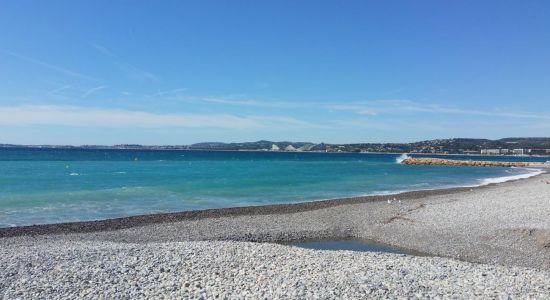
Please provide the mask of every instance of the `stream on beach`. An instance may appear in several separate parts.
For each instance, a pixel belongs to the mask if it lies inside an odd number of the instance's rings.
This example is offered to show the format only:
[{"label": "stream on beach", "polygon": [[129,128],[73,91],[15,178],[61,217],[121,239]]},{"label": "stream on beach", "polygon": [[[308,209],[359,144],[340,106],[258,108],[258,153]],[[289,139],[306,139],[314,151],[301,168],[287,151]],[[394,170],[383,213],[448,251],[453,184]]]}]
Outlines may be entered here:
[{"label": "stream on beach", "polygon": [[377,242],[372,240],[360,239],[353,239],[349,238],[347,239],[339,239],[317,240],[310,240],[281,243],[285,245],[309,249],[319,250],[340,251],[340,250],[362,252],[378,252],[385,253],[402,254],[420,256],[424,256],[426,255],[416,251],[408,250]]}]

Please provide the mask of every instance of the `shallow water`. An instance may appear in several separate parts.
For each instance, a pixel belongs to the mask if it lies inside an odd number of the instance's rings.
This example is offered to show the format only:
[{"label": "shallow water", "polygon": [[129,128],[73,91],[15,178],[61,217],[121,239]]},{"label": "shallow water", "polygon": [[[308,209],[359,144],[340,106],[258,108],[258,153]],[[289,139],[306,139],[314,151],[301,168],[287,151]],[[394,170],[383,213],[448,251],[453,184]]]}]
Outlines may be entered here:
[{"label": "shallow water", "polygon": [[[406,191],[477,185],[529,176],[535,171],[517,168],[485,168],[430,166],[408,166],[397,163],[398,154],[340,154],[316,153],[174,151],[96,150],[22,149],[0,149],[0,227],[113,218],[143,214],[214,208],[300,202],[375,194],[387,194]],[[509,160],[518,158],[486,157],[453,157],[458,159]]]},{"label": "shallow water", "polygon": [[400,254],[419,255],[419,253],[413,252],[368,240],[344,239],[342,240],[329,240],[307,241],[294,242],[286,244],[287,245],[294,246],[302,248],[320,250],[328,250],[335,251],[342,250],[364,252],[376,252]]}]

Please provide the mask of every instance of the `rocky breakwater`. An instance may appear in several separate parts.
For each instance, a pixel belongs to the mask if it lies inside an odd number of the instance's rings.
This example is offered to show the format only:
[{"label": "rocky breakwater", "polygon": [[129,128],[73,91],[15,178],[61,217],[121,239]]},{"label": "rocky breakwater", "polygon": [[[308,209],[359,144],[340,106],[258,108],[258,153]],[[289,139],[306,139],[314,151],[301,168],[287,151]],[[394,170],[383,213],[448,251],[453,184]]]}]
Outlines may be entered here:
[{"label": "rocky breakwater", "polygon": [[408,165],[434,165],[457,166],[462,166],[485,167],[529,167],[546,168],[550,168],[550,163],[528,162],[517,162],[495,161],[485,161],[463,160],[457,160],[434,158],[427,158],[415,157],[413,158],[408,158],[403,160],[402,163]]}]

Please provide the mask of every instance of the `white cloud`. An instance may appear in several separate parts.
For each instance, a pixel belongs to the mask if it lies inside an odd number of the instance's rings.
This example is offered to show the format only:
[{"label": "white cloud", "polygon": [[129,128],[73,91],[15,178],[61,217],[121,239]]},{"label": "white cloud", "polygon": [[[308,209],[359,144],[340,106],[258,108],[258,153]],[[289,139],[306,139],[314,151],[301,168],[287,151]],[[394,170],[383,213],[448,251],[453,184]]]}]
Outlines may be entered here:
[{"label": "white cloud", "polygon": [[14,57],[32,64],[46,68],[63,74],[82,79],[90,80],[95,81],[99,81],[99,80],[91,76],[78,72],[59,66],[42,61],[35,58],[2,49],[0,49],[0,53],[3,53],[10,56]]},{"label": "white cloud", "polygon": [[101,45],[94,43],[89,44],[98,51],[104,55],[107,56],[114,58],[117,58],[117,56],[108,49],[105,47]]},{"label": "white cloud", "polygon": [[200,101],[212,103],[226,104],[231,105],[250,106],[254,107],[275,108],[288,108],[303,107],[307,105],[307,103],[297,103],[278,101],[260,101],[252,99],[228,99],[212,97],[205,97],[200,99]]},{"label": "white cloud", "polygon": [[103,55],[110,58],[114,60],[119,70],[128,77],[132,79],[138,80],[142,80],[156,82],[160,82],[161,80],[159,76],[151,72],[142,69],[132,64],[124,62],[120,59],[120,57],[111,51],[107,47],[94,43],[90,43],[91,47],[92,47]]},{"label": "white cloud", "polygon": [[131,127],[146,128],[178,127],[189,128],[213,128],[236,129],[250,129],[265,128],[275,126],[293,128],[311,128],[317,125],[289,117],[271,116],[238,116],[227,114],[164,114],[116,109],[105,109],[68,106],[50,106],[26,105],[24,106],[0,106],[0,125],[13,125],[17,126],[28,125],[52,125],[115,128]]},{"label": "white cloud", "polygon": [[308,102],[300,102],[278,101],[265,101],[253,99],[236,99],[233,97],[223,97],[201,96],[186,95],[186,94],[179,93],[184,90],[177,89],[178,93],[163,94],[161,95],[157,94],[149,95],[150,96],[168,96],[164,98],[172,100],[184,102],[205,103],[209,103],[233,106],[240,106],[264,108],[278,108],[282,109],[289,108],[304,108],[312,105],[314,103]]},{"label": "white cloud", "polygon": [[62,93],[63,92],[67,90],[72,89],[72,86],[68,85],[63,85],[63,86],[56,88],[47,92],[47,93],[49,96],[58,97],[63,96]]},{"label": "white cloud", "polygon": [[249,118],[253,120],[257,120],[257,121],[262,123],[265,127],[276,128],[283,126],[288,127],[303,129],[309,128],[324,129],[333,128],[326,124],[313,123],[302,120],[299,120],[294,118],[283,116],[250,116]]},{"label": "white cloud", "polygon": [[373,116],[379,114],[377,113],[379,112],[372,108],[359,105],[347,104],[340,105],[337,104],[333,105],[329,105],[325,107],[330,110],[349,111],[354,112],[358,114],[365,115],[369,115]]},{"label": "white cloud", "polygon": [[176,89],[164,90],[159,90],[155,93],[150,95],[144,95],[147,97],[166,97],[176,95],[178,95],[187,90],[187,88],[174,88]]},{"label": "white cloud", "polygon": [[[181,94],[179,89],[178,93],[174,93],[167,98],[169,99],[190,102],[203,102],[223,105],[244,106],[263,108],[290,109],[324,109],[330,111],[340,111],[367,116],[397,115],[410,114],[447,114],[494,117],[499,118],[540,119],[545,120],[550,118],[550,114],[546,113],[496,110],[483,110],[467,109],[443,106],[436,104],[424,104],[409,100],[398,99],[363,101],[344,101],[337,103],[297,101],[299,102],[281,101],[268,101],[252,99],[233,99],[230,97],[204,97]],[[166,96],[158,94],[154,96]]]},{"label": "white cloud", "polygon": [[91,88],[84,92],[82,96],[82,98],[84,98],[89,96],[94,93],[103,89],[107,88],[107,86],[96,86],[98,87]]},{"label": "white cloud", "polygon": [[423,104],[408,100],[374,100],[376,101],[357,102],[353,102],[346,104],[329,105],[325,108],[332,110],[338,110],[352,112],[356,114],[367,115],[374,115],[406,113],[419,113],[442,114],[452,114],[478,116],[506,118],[537,119],[550,119],[550,114],[543,113],[515,111],[489,110],[484,111],[441,106],[436,104]]},{"label": "white cloud", "polygon": [[139,68],[131,64],[125,63],[117,63],[117,65],[120,71],[126,76],[131,79],[145,81],[159,82],[161,81],[160,77],[155,74],[152,73]]}]

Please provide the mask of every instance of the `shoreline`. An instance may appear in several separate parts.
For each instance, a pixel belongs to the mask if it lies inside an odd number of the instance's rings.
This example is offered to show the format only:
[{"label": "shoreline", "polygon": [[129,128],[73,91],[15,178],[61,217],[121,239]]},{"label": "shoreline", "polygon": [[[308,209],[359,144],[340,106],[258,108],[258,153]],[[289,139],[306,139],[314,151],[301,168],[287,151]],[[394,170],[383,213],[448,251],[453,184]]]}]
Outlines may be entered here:
[{"label": "shoreline", "polygon": [[134,151],[156,151],[175,152],[179,151],[184,152],[249,152],[272,153],[307,153],[330,154],[367,154],[394,155],[407,154],[421,156],[468,156],[495,157],[543,158],[550,158],[550,155],[532,155],[504,154],[500,155],[490,154],[486,154],[454,153],[432,153],[410,152],[360,152],[338,151],[333,152],[321,151],[291,151],[281,150],[277,151],[267,150],[249,150],[245,149],[235,150],[209,149],[158,149],[136,148],[81,148],[80,146],[60,147],[55,147],[23,146],[21,147],[0,147],[0,150],[5,149],[34,149],[57,150],[95,150]]},{"label": "shoreline", "polygon": [[515,178],[502,182],[492,182],[482,183],[478,185],[446,188],[440,188],[382,194],[367,195],[363,196],[316,200],[296,203],[277,204],[207,209],[140,215],[98,220],[29,225],[0,228],[0,239],[9,237],[64,234],[85,233],[118,230],[150,225],[175,222],[241,216],[268,215],[287,214],[317,210],[340,206],[376,202],[388,201],[388,196],[397,201],[404,200],[414,200],[434,196],[439,196],[459,193],[535,178],[547,173],[549,171],[543,171],[528,177]]},{"label": "shoreline", "polygon": [[[180,219],[125,228],[81,233],[61,232],[49,235],[24,235],[0,238],[0,279],[0,298],[49,298],[58,295],[68,298],[161,298],[221,298],[237,296],[245,298],[333,298],[416,298],[453,296],[468,299],[519,298],[547,299],[550,294],[550,186],[550,173],[534,177],[474,188],[467,188],[411,194],[400,202],[370,201],[351,203],[332,201],[281,206],[274,206],[272,214],[259,214],[258,208],[246,208],[248,213],[206,218]],[[315,250],[283,245],[283,241],[326,240],[347,238],[361,239],[423,253],[429,256],[368,252]],[[307,210],[320,203],[327,207]]]},{"label": "shoreline", "polygon": [[0,238],[30,235],[42,235],[76,233],[82,233],[123,229],[162,223],[229,217],[240,216],[285,214],[310,211],[338,206],[374,202],[387,201],[389,197],[394,197],[398,200],[413,199],[418,199],[430,196],[453,194],[503,183],[492,183],[487,185],[468,187],[449,188],[403,192],[394,194],[375,195],[319,200],[286,204],[278,204],[207,209],[153,214],[148,214],[109,219],[86,221],[55,223],[0,228]]}]

